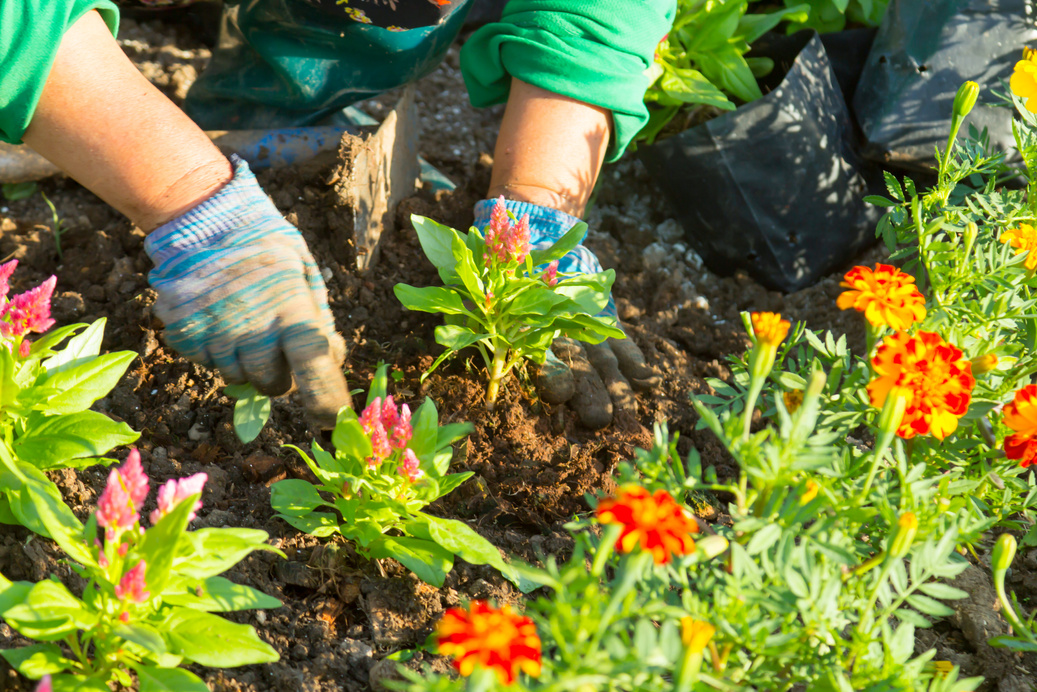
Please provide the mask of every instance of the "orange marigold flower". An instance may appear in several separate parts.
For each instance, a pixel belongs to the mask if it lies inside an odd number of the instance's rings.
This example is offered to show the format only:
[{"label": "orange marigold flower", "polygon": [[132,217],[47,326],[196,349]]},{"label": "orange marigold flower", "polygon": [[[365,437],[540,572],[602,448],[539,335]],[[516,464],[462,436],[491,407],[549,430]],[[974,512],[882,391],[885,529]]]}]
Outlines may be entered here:
[{"label": "orange marigold flower", "polygon": [[755,338],[758,343],[776,347],[786,338],[791,325],[789,321],[783,319],[779,313],[767,312],[755,312],[750,314]]},{"label": "orange marigold flower", "polygon": [[716,628],[709,623],[697,620],[689,616],[681,618],[682,642],[694,653],[699,653],[703,651],[715,633]]},{"label": "orange marigold flower", "polygon": [[906,408],[897,431],[898,435],[905,439],[928,434],[942,440],[956,429],[959,419],[967,411],[975,381],[971,371],[971,363],[963,357],[962,351],[935,333],[921,331],[912,336],[902,332],[884,338],[871,362],[876,376],[867,386],[872,405],[881,409],[891,391],[896,387],[906,398]]},{"label": "orange marigold flower", "polygon": [[863,266],[856,266],[846,273],[840,285],[849,289],[838,296],[837,305],[842,310],[853,308],[861,312],[872,326],[886,326],[900,332],[926,316],[924,298],[914,283],[914,277],[890,265],[878,263],[874,270]]},{"label": "orange marigold flower", "polygon": [[1037,95],[1037,56],[1032,49],[1024,48],[1023,55],[1023,60],[1017,62],[1010,80],[1011,91],[1020,98],[1027,100],[1026,109],[1032,112],[1037,112],[1037,99],[1033,98]]},{"label": "orange marigold flower", "polygon": [[1037,463],[1037,385],[1029,384],[1016,392],[1013,401],[1004,406],[1003,412],[1005,425],[1016,432],[1005,439],[1004,448],[1007,458],[1015,460],[1019,460],[1022,467],[1028,467]]},{"label": "orange marigold flower", "polygon": [[973,375],[979,375],[989,372],[997,367],[999,360],[995,353],[990,352],[972,359],[971,360]]},{"label": "orange marigold flower", "polygon": [[[1009,243],[1012,247],[1017,249],[1017,254],[1028,252],[1024,265],[1026,269],[1032,271],[1037,268],[1037,230],[1029,224],[1021,223],[1018,228],[1005,230],[999,237],[999,243]],[[1033,66],[1037,70],[1037,63]]]},{"label": "orange marigold flower", "polygon": [[804,399],[804,392],[801,390],[787,390],[782,393],[783,402],[789,414],[792,414],[796,412],[802,404]]},{"label": "orange marigold flower", "polygon": [[605,499],[600,502],[596,511],[598,521],[603,524],[621,524],[623,529],[618,541],[619,550],[628,554],[638,545],[644,550],[650,552],[656,564],[668,563],[674,554],[681,556],[695,550],[695,543],[690,534],[699,532],[697,522],[686,515],[683,509],[668,492],[661,489],[651,494],[644,488],[637,486],[629,486],[621,489],[618,497]]},{"label": "orange marigold flower", "polygon": [[541,642],[531,618],[515,614],[508,605],[498,610],[482,600],[471,601],[469,609],[453,608],[446,611],[437,625],[437,641],[440,654],[454,657],[453,665],[463,677],[471,675],[477,665],[495,671],[502,685],[511,685],[515,680],[519,670],[535,677],[541,673]]}]

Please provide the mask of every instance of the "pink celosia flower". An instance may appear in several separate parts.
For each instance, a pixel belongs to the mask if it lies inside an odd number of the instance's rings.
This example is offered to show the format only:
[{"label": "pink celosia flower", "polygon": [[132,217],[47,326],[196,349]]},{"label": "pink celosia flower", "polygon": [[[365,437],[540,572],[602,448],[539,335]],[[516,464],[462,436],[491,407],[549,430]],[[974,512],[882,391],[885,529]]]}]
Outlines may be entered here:
[{"label": "pink celosia flower", "polygon": [[497,200],[491,214],[491,219],[485,230],[485,239],[486,249],[484,253],[484,261],[487,267],[495,257],[500,264],[507,264],[514,261],[520,263],[524,261],[529,252],[530,246],[530,232],[528,215],[524,215],[514,226],[510,224],[503,196]]},{"label": "pink celosia flower", "polygon": [[27,340],[23,340],[19,347],[19,357],[23,358],[27,358],[30,354],[31,348],[31,343]]},{"label": "pink celosia flower", "polygon": [[542,276],[543,281],[549,286],[553,287],[557,285],[558,281],[557,274],[559,262],[560,261],[556,260],[551,262],[545,270]]},{"label": "pink celosia flower", "polygon": [[376,423],[381,424],[382,406],[382,398],[376,397],[373,401],[369,403],[359,417],[359,421],[364,432],[371,436]]},{"label": "pink celosia flower", "polygon": [[145,561],[141,561],[133,568],[125,573],[119,583],[115,588],[115,596],[121,600],[130,600],[137,603],[141,603],[147,600],[150,596],[150,592],[146,590],[145,576],[146,566]]},{"label": "pink celosia flower", "polygon": [[15,259],[0,265],[0,303],[3,303],[10,290],[9,281],[10,278],[18,264],[18,260]]},{"label": "pink celosia flower", "polygon": [[[153,526],[163,517],[172,512],[175,507],[188,498],[201,493],[207,480],[207,473],[198,473],[185,478],[167,481],[164,485],[160,487],[157,496],[158,508],[151,513],[149,517]],[[200,497],[195,503],[187,521],[194,519],[198,510],[203,506]]]},{"label": "pink celosia flower", "polygon": [[148,493],[148,480],[140,464],[139,452],[135,448],[122,466],[110,472],[106,487],[99,498],[96,513],[98,525],[106,529],[106,540],[114,540],[124,531],[135,524],[139,519],[138,509],[142,504]]},{"label": "pink celosia flower", "polygon": [[397,408],[391,395],[388,395],[382,407],[381,417],[381,421],[386,431],[390,431],[395,426],[399,416]]},{"label": "pink celosia flower", "polygon": [[527,213],[521,217],[518,222],[511,230],[509,237],[508,247],[510,258],[509,258],[521,264],[529,253],[530,249],[530,236],[529,217]]},{"label": "pink celosia flower", "polygon": [[52,276],[42,284],[24,293],[18,295],[4,304],[0,314],[0,335],[7,337],[19,337],[29,332],[42,333],[46,332],[55,322],[50,316],[50,302],[56,283],[56,277]]},{"label": "pink celosia flower", "polygon": [[120,613],[119,618],[120,622],[125,623],[123,624],[128,623],[130,619],[128,611],[124,611]]},{"label": "pink celosia flower", "polygon": [[370,434],[370,438],[372,447],[372,454],[367,460],[369,468],[373,468],[377,466],[391,454],[392,450],[388,435],[380,420],[375,424],[373,429]]},{"label": "pink celosia flower", "polygon": [[398,450],[405,448],[412,437],[413,433],[412,427],[410,422],[411,418],[411,412],[407,403],[401,406],[397,422],[392,432],[391,439],[391,447]]},{"label": "pink celosia flower", "polygon": [[409,448],[405,451],[403,460],[399,467],[401,471],[411,482],[415,482],[424,476],[424,472],[420,468],[420,462],[413,451]]},{"label": "pink celosia flower", "polygon": [[52,685],[51,676],[48,674],[43,677],[37,687],[35,692],[52,692],[53,688]]}]

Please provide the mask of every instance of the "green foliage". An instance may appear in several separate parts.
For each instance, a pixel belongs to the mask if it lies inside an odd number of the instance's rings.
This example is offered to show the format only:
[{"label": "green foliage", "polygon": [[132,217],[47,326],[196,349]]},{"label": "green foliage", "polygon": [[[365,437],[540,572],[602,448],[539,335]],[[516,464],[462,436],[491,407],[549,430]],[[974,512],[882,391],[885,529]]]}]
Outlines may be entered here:
[{"label": "green foliage", "polygon": [[35,194],[39,187],[36,182],[28,181],[30,182],[12,183],[5,183],[0,186],[0,192],[7,201],[13,202],[28,198]]},{"label": "green foliage", "polygon": [[445,315],[446,323],[435,329],[435,340],[446,348],[424,375],[429,374],[447,358],[472,345],[479,350],[490,373],[486,402],[490,409],[495,403],[499,386],[514,366],[526,359],[543,364],[548,349],[555,338],[565,336],[590,343],[599,343],[610,337],[624,338],[614,318],[598,316],[607,304],[615,274],[612,269],[594,274],[560,275],[557,285],[549,285],[544,279],[544,266],[563,257],[581,241],[586,232],[586,224],[579,223],[548,249],[532,251],[520,260],[506,263],[490,260],[482,232],[474,227],[464,234],[424,217],[413,216],[412,221],[425,254],[437,269],[444,287],[415,287],[400,283],[393,288],[396,296],[407,309]]},{"label": "green foliage", "polygon": [[[317,486],[300,479],[283,480],[272,486],[271,502],[279,517],[299,530],[324,538],[337,532],[355,542],[359,553],[373,559],[395,558],[424,581],[441,587],[457,556],[472,564],[489,564],[522,588],[528,587],[514,568],[503,560],[498,549],[464,523],[427,514],[421,510],[471,477],[473,473],[448,474],[453,443],[469,435],[471,424],[440,424],[434,402],[427,397],[411,419],[412,435],[405,447],[395,448],[385,461],[373,462],[372,436],[353,410],[343,408],[331,437],[336,451],[329,453],[314,441],[311,456],[293,446],[321,483]],[[380,365],[368,394],[369,409],[363,416],[376,416],[386,397],[387,382],[386,365]],[[406,452],[411,452],[420,463],[421,477],[413,481],[404,470]]]},{"label": "green foliage", "polygon": [[[790,34],[805,29],[813,29],[821,33],[842,31],[846,26],[847,21],[867,27],[876,27],[882,22],[889,0],[802,0],[810,7],[806,18],[801,20],[799,16],[789,19],[787,30]],[[796,0],[783,0],[787,7],[801,4]]]},{"label": "green foliage", "polygon": [[229,385],[223,390],[226,396],[236,399],[233,415],[233,425],[235,433],[241,442],[246,444],[252,442],[259,434],[269,419],[271,409],[270,398],[261,394],[250,384]]},{"label": "green foliage", "polygon": [[0,522],[21,524],[44,536],[49,535],[42,515],[49,511],[68,518],[72,514],[64,505],[57,487],[41,471],[69,468],[81,468],[112,462],[103,456],[116,447],[134,442],[140,436],[126,425],[98,412],[88,410],[97,400],[107,395],[120,379],[136,354],[126,351],[100,355],[105,323],[103,318],[90,325],[78,324],[53,329],[32,344],[25,358],[7,346],[0,349]]},{"label": "green foliage", "polygon": [[[142,691],[171,689],[204,692],[209,688],[193,673],[176,667],[184,662],[224,668],[278,660],[277,652],[259,638],[252,627],[227,621],[214,613],[279,607],[281,602],[256,590],[217,576],[256,550],[278,551],[265,544],[267,533],[251,529],[204,529],[192,532],[186,529],[198,495],[185,498],[145,532],[137,523],[124,532],[106,535],[103,547],[95,514],[84,526],[61,503],[60,497],[41,497],[31,483],[39,477],[30,473],[22,490],[40,510],[37,515],[51,537],[64,550],[85,585],[79,597],[54,578],[37,583],[8,581],[0,574],[0,618],[21,635],[40,643],[0,651],[10,665],[32,680],[51,674],[55,690],[108,690],[110,681],[131,686],[130,671],[136,673]],[[147,593],[140,602],[115,590],[129,572],[139,566]]]}]

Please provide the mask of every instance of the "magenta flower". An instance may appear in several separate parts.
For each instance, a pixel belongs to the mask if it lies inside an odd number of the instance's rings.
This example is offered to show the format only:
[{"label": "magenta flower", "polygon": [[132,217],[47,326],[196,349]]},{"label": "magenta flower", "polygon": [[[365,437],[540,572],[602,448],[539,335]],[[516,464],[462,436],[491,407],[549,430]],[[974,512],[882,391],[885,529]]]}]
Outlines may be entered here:
[{"label": "magenta flower", "polygon": [[393,429],[390,442],[392,448],[399,450],[404,449],[412,437],[413,433],[412,427],[410,422],[411,418],[411,412],[408,405],[404,404],[401,407],[397,422]]},{"label": "magenta flower", "polygon": [[370,436],[372,433],[376,424],[381,424],[382,410],[383,410],[381,397],[376,397],[373,401],[369,403],[359,417],[359,421],[364,432]]},{"label": "magenta flower", "polygon": [[150,596],[150,592],[146,590],[145,576],[146,566],[145,561],[141,561],[133,568],[125,573],[120,582],[115,588],[115,596],[121,600],[129,600],[137,603],[141,603],[147,600]]},{"label": "magenta flower", "polygon": [[51,677],[48,673],[48,675],[44,675],[36,689],[35,692],[52,692],[53,689],[52,684]]},{"label": "magenta flower", "polygon": [[392,394],[386,397],[382,407],[381,418],[381,422],[386,431],[390,431],[395,426],[399,416],[397,408],[393,400]]},{"label": "magenta flower", "polygon": [[485,238],[486,250],[484,254],[484,262],[488,267],[495,257],[499,263],[506,264],[513,262],[522,263],[530,251],[530,232],[528,215],[524,215],[514,226],[510,224],[503,196],[497,200],[491,214],[491,219],[485,230]]},{"label": "magenta flower", "polygon": [[0,312],[0,334],[6,337],[19,337],[29,332],[33,332],[42,334],[56,323],[50,316],[50,302],[56,283],[56,277],[52,276],[42,284],[24,293],[18,295],[5,304]]},{"label": "magenta flower", "polygon": [[[198,473],[188,477],[175,480],[171,479],[159,488],[157,496],[158,508],[151,513],[149,517],[152,525],[157,524],[160,519],[168,514],[183,501],[195,495],[200,495],[207,480],[207,473]],[[196,502],[188,518],[188,522],[194,519],[198,510],[203,506],[200,497]]]},{"label": "magenta flower", "polygon": [[372,468],[376,467],[391,454],[392,449],[388,435],[384,427],[379,419],[370,434],[370,438],[372,446],[372,455],[367,459],[368,467]]},{"label": "magenta flower", "polygon": [[530,249],[530,237],[529,216],[526,214],[520,218],[518,222],[511,230],[508,240],[508,249],[510,258],[521,264],[529,253]]},{"label": "magenta flower", "polygon": [[18,264],[18,260],[15,259],[0,265],[0,302],[3,302],[10,290],[9,281],[10,278]]},{"label": "magenta flower", "polygon": [[411,482],[415,482],[424,476],[424,472],[420,468],[420,462],[413,451],[409,448],[405,451],[403,460],[400,466],[401,471]]},{"label": "magenta flower", "polygon": [[110,472],[106,487],[99,498],[96,513],[98,525],[106,529],[106,540],[116,540],[121,533],[135,524],[139,519],[138,508],[143,504],[148,492],[148,479],[141,466],[139,452],[133,449],[126,461],[121,467]]},{"label": "magenta flower", "polygon": [[553,260],[545,270],[542,276],[543,281],[549,286],[553,287],[557,285],[558,281],[557,275],[559,262],[558,260]]}]

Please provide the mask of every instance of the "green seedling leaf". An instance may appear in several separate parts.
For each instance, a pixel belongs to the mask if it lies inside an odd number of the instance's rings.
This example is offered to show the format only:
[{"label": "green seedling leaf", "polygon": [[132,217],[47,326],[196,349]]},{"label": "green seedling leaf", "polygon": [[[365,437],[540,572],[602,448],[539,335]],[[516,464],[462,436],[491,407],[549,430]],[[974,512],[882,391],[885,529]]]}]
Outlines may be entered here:
[{"label": "green seedling leaf", "polygon": [[[106,318],[101,318],[92,323],[84,331],[70,339],[67,345],[59,352],[43,361],[42,365],[49,373],[53,374],[64,371],[83,364],[100,354],[106,322]],[[44,348],[34,343],[33,348]]]},{"label": "green seedling leaf", "polygon": [[274,649],[259,638],[254,627],[233,623],[210,613],[184,608],[174,608],[163,624],[162,629],[165,634],[169,650],[187,659],[206,666],[224,668],[277,661],[280,657]]},{"label": "green seedling leaf", "polygon": [[135,666],[140,685],[140,692],[210,692],[209,687],[199,678],[189,671],[178,668],[165,668],[150,666]]},{"label": "green seedling leaf", "polygon": [[256,439],[269,419],[271,408],[270,398],[261,394],[250,384],[228,385],[224,391],[226,395],[236,399],[233,415],[233,424],[236,435],[242,443],[247,444]]},{"label": "green seedling leaf", "polygon": [[271,504],[274,509],[282,514],[294,517],[302,517],[327,504],[312,484],[300,479],[287,479],[275,483],[271,488]]},{"label": "green seedling leaf", "polygon": [[0,186],[0,190],[7,201],[12,202],[19,201],[30,197],[37,192],[39,188],[37,183],[33,181],[13,183],[5,183]]},{"label": "green seedling leaf", "polygon": [[43,470],[65,466],[67,460],[101,456],[118,446],[130,444],[138,439],[139,435],[126,424],[117,422],[101,413],[90,410],[66,415],[50,417],[32,415],[27,422],[25,433],[13,441],[13,451],[17,457]]},{"label": "green seedling leaf", "polygon": [[274,609],[282,605],[279,600],[251,587],[235,583],[223,577],[211,577],[204,580],[184,580],[178,590],[167,589],[163,594],[163,601],[171,605],[177,605],[209,612],[225,612],[256,609]]},{"label": "green seedling leaf", "polygon": [[42,413],[48,415],[76,413],[87,409],[96,401],[110,392],[122,377],[130,363],[138,355],[132,352],[125,351],[104,355],[50,375],[42,383],[55,392],[36,408]]}]

